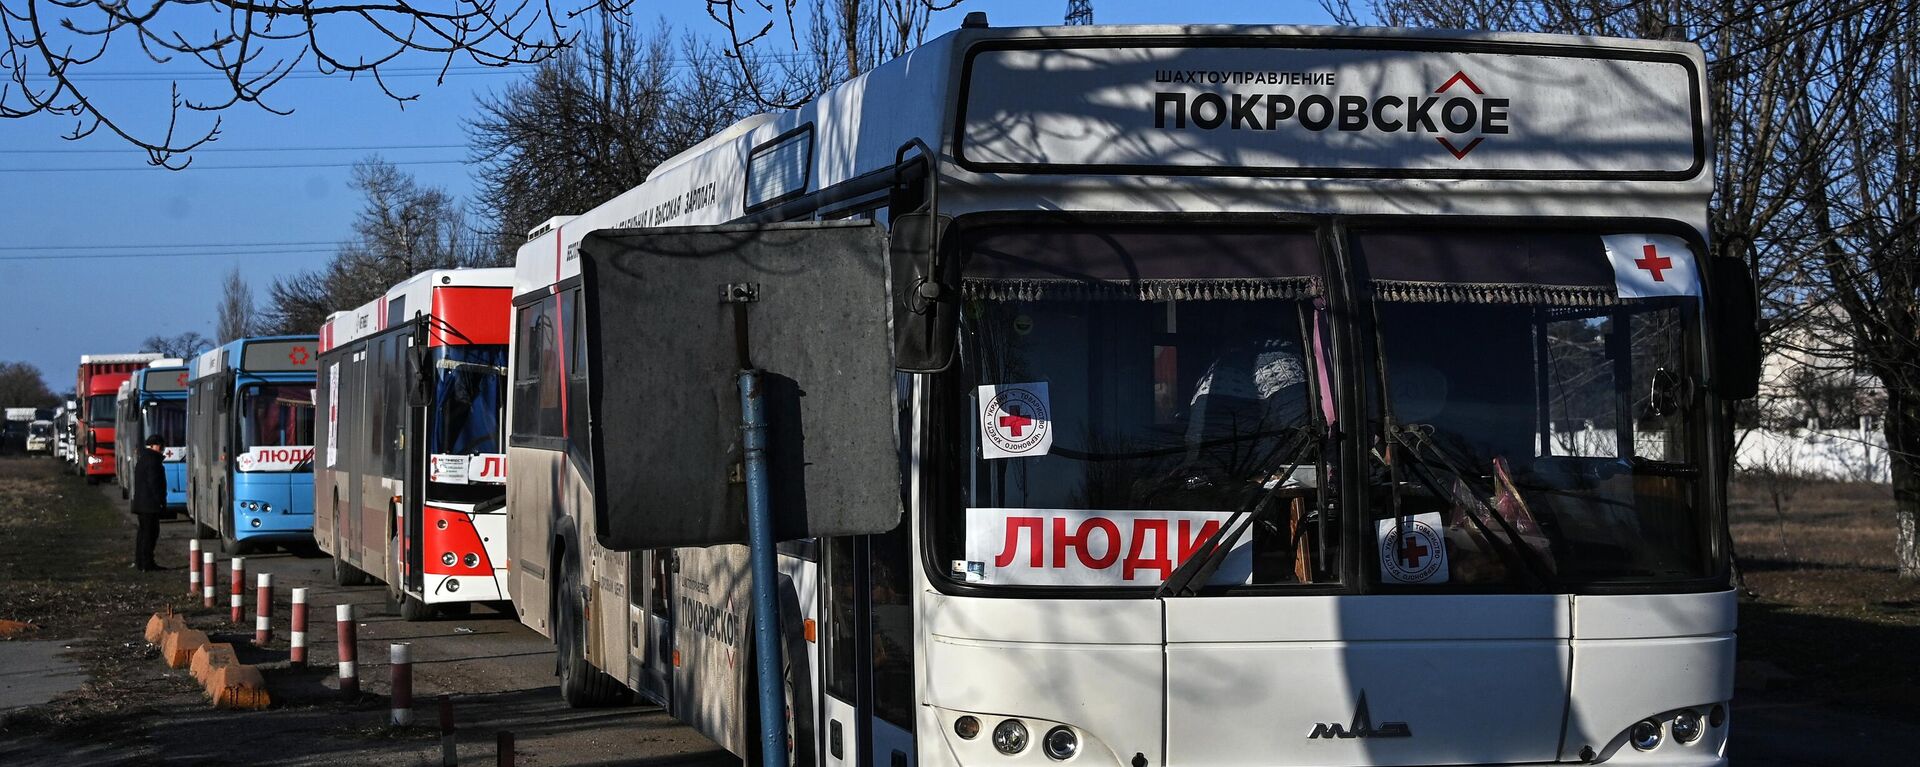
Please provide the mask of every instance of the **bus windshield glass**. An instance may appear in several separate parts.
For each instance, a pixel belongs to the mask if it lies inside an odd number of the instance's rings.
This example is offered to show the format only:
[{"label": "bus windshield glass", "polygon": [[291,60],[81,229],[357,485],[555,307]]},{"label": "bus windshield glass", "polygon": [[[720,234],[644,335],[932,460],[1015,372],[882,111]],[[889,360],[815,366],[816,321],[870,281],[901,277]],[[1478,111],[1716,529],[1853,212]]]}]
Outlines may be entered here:
[{"label": "bus windshield glass", "polygon": [[240,401],[240,450],[249,450],[256,447],[309,446],[313,444],[313,405],[311,384],[248,384],[242,389]]},{"label": "bus windshield glass", "polygon": [[95,395],[88,398],[88,411],[91,425],[98,427],[110,427],[114,425],[117,411],[116,395]]},{"label": "bus windshield glass", "polygon": [[152,401],[144,406],[144,436],[161,436],[165,441],[164,447],[181,447],[185,445],[186,423],[186,402],[180,399]]},{"label": "bus windshield glass", "polygon": [[1697,360],[1701,343],[1697,280],[1687,260],[1660,276],[1675,295],[1626,298],[1614,296],[1616,278],[1599,235],[1448,232],[1421,234],[1355,234],[1353,251],[1369,265],[1378,351],[1369,383],[1372,523],[1368,528],[1383,584],[1420,589],[1457,587],[1517,591],[1563,591],[1584,584],[1661,583],[1709,577],[1712,570],[1711,521],[1699,496],[1704,428]]},{"label": "bus windshield glass", "polygon": [[1325,414],[1332,405],[1322,379],[1326,317],[1321,291],[1319,248],[1312,232],[1241,229],[1198,231],[1111,227],[1092,232],[1058,230],[1014,231],[973,238],[966,270],[959,365],[943,386],[958,487],[945,499],[935,524],[940,566],[955,580],[984,586],[1153,588],[1239,509],[1260,509],[1253,535],[1241,536],[1209,582],[1220,585],[1322,583],[1338,579],[1338,525],[1319,516]]},{"label": "bus windshield glass", "polygon": [[429,411],[432,422],[429,452],[435,454],[476,455],[502,452],[500,442],[504,404],[505,370],[507,351],[503,345],[438,347],[443,352],[436,356],[434,407]]}]

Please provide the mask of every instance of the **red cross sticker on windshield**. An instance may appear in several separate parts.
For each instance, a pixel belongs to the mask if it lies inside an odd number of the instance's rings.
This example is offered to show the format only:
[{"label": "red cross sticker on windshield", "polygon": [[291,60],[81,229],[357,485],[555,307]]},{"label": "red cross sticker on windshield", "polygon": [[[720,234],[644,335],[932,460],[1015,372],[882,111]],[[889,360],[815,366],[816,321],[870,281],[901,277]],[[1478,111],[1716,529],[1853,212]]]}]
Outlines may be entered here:
[{"label": "red cross sticker on windshield", "polygon": [[1650,273],[1655,282],[1665,282],[1662,272],[1673,267],[1672,259],[1658,255],[1655,244],[1649,243],[1643,246],[1643,257],[1633,261],[1635,266]]},{"label": "red cross sticker on windshield", "polygon": [[297,346],[292,348],[288,356],[291,363],[297,366],[304,365],[309,361],[310,357],[306,346]]},{"label": "red cross sticker on windshield", "polygon": [[1398,550],[1398,555],[1404,566],[1409,570],[1418,570],[1431,550],[1426,546],[1421,544],[1419,535],[1407,534],[1402,536],[1401,544]]},{"label": "red cross sticker on windshield", "polygon": [[187,375],[184,371],[178,374],[176,381],[178,385],[183,386],[187,385]]},{"label": "red cross sticker on windshield", "polygon": [[1013,437],[1021,437],[1025,428],[1032,424],[1033,419],[1021,413],[1018,405],[1011,405],[1006,408],[1006,414],[1001,416],[998,420],[999,426],[1010,431]]}]

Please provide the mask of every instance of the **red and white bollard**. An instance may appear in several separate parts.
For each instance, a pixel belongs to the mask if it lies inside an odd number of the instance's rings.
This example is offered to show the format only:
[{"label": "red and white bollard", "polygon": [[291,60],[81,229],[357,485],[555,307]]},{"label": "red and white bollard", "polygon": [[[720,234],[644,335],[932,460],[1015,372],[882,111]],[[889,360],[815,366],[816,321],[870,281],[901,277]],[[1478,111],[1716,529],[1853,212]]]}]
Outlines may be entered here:
[{"label": "red and white bollard", "polygon": [[351,604],[336,605],[336,626],[339,684],[342,695],[350,699],[357,696],[359,690],[355,660],[355,630]]},{"label": "red and white bollard", "polygon": [[257,575],[255,629],[254,642],[255,646],[264,646],[271,638],[272,574],[263,572]]},{"label": "red and white bollard", "polygon": [[410,726],[413,720],[410,649],[410,643],[390,643],[391,690],[390,725],[398,727]]},{"label": "red and white bollard", "polygon": [[307,603],[307,588],[293,588],[291,592],[291,601],[290,649],[289,662],[296,667],[305,667],[306,661]]},{"label": "red and white bollard", "polygon": [[201,593],[204,608],[211,608],[215,606],[214,586],[215,570],[214,554],[210,552],[203,552],[201,562]]},{"label": "red and white bollard", "polygon": [[201,590],[201,569],[199,565],[201,558],[201,548],[199,539],[190,539],[187,569],[189,573],[189,587],[188,594],[190,598],[199,594]]},{"label": "red and white bollard", "polygon": [[241,622],[244,613],[243,602],[245,583],[245,573],[244,558],[236,556],[230,560],[231,567],[230,622],[237,624]]}]

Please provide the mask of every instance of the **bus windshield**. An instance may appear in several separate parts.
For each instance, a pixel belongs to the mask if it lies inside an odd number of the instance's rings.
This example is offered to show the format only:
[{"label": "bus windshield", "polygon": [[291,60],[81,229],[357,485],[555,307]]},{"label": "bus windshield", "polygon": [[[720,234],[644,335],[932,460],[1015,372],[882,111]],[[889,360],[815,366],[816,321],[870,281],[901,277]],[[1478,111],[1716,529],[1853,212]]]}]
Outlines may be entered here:
[{"label": "bus windshield", "polygon": [[501,452],[500,441],[504,401],[506,347],[498,345],[438,347],[442,352],[436,360],[434,407],[428,411],[432,421],[428,451],[433,454],[475,455]]},{"label": "bus windshield", "polygon": [[1122,228],[1093,233],[1059,232],[1015,233],[974,243],[965,288],[959,368],[942,400],[960,437],[952,441],[961,486],[936,535],[954,579],[983,585],[1153,587],[1237,509],[1261,507],[1261,520],[1211,581],[1217,584],[1315,583],[1337,580],[1338,533],[1318,512],[1326,394],[1321,378],[1326,314],[1320,292],[1318,247],[1311,232],[1242,230],[1195,233]]},{"label": "bus windshield", "polygon": [[[1369,527],[1383,584],[1408,587],[1562,591],[1585,583],[1656,582],[1705,578],[1711,573],[1711,521],[1699,496],[1704,428],[1697,363],[1701,329],[1696,296],[1618,299],[1610,295],[1614,273],[1597,249],[1600,237],[1441,235],[1420,240],[1400,235],[1355,236],[1355,252],[1370,261],[1378,348],[1370,386],[1373,523]],[[1540,280],[1491,275],[1484,264],[1524,252]]]},{"label": "bus windshield", "polygon": [[240,450],[245,451],[256,447],[309,446],[313,444],[313,410],[311,384],[248,384],[243,388],[240,403]]},{"label": "bus windshield", "polygon": [[181,447],[185,445],[186,422],[186,401],[177,399],[150,402],[144,406],[144,420],[145,436],[159,435],[166,440],[164,447]]},{"label": "bus windshield", "polygon": [[91,425],[98,427],[103,426],[110,427],[114,425],[117,411],[116,395],[95,395],[88,398],[88,411]]}]

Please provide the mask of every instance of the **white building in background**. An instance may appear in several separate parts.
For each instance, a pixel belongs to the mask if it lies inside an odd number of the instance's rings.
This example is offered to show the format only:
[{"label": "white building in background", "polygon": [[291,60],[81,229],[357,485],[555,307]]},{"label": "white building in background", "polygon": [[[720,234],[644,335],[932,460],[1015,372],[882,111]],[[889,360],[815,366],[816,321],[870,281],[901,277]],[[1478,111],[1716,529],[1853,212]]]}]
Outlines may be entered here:
[{"label": "white building in background", "polygon": [[1837,480],[1888,482],[1890,478],[1885,438],[1881,429],[1886,400],[1884,386],[1859,359],[1848,342],[1844,310],[1832,303],[1806,303],[1791,327],[1778,331],[1763,364],[1759,395],[1754,401],[1761,415],[1758,426],[1737,431],[1736,464],[1745,471],[1772,471]]}]

